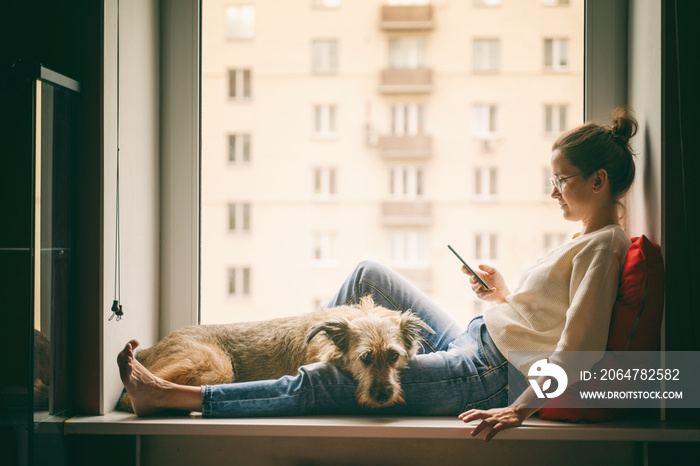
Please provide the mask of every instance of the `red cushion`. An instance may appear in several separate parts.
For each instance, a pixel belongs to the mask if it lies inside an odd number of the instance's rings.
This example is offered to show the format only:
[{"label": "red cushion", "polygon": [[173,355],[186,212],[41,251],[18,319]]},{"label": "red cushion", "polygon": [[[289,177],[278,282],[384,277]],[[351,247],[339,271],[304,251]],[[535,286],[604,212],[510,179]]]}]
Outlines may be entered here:
[{"label": "red cushion", "polygon": [[[613,309],[607,345],[607,351],[658,351],[660,344],[660,329],[663,310],[664,288],[664,267],[660,247],[643,236],[632,239],[623,268],[618,295]],[[597,422],[617,418],[627,413],[625,409],[597,408],[592,400],[585,408],[570,408],[573,400],[581,400],[577,394],[580,388],[580,382],[572,385],[560,396],[552,400],[537,412],[542,419],[559,420]]]}]

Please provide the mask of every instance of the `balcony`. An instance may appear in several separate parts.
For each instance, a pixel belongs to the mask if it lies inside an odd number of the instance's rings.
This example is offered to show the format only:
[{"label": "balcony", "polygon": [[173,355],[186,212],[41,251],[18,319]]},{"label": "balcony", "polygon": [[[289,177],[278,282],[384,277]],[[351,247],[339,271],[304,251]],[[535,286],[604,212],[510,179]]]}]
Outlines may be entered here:
[{"label": "balcony", "polygon": [[433,219],[432,208],[432,203],[428,201],[414,200],[416,201],[386,201],[381,204],[381,221],[384,226],[426,226],[432,224]]},{"label": "balcony", "polygon": [[423,94],[432,92],[433,88],[433,70],[429,68],[419,68],[409,69],[389,68],[381,71],[380,82],[380,92],[388,94],[405,93]]},{"label": "balcony", "polygon": [[403,5],[399,6],[385,5],[381,9],[381,20],[380,27],[384,30],[390,31],[403,30],[418,30],[422,31],[434,28],[433,5]]},{"label": "balcony", "polygon": [[427,158],[432,156],[432,147],[433,141],[432,136],[426,135],[385,135],[379,136],[378,145],[382,156],[389,158],[401,157],[404,158]]}]

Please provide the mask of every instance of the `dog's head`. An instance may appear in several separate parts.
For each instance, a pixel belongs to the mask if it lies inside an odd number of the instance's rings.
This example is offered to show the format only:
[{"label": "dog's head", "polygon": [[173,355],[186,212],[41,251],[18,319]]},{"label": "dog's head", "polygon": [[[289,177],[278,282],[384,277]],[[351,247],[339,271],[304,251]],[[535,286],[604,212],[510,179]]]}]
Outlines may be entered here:
[{"label": "dog's head", "polygon": [[362,312],[340,312],[338,316],[330,320],[314,325],[307,334],[306,342],[310,342],[317,334],[324,334],[329,344],[329,349],[321,358],[349,372],[358,383],[356,398],[360,405],[368,407],[384,407],[404,402],[403,391],[400,386],[400,372],[407,367],[409,359],[416,354],[422,340],[424,332],[433,333],[429,326],[411,312],[392,311],[374,304],[371,299],[366,297],[357,308]]}]

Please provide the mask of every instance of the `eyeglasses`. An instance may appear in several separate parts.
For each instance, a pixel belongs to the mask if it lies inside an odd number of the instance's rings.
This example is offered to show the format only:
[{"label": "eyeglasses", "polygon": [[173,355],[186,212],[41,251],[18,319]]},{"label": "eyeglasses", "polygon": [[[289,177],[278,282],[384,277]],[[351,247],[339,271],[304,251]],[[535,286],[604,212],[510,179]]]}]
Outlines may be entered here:
[{"label": "eyeglasses", "polygon": [[557,191],[561,191],[562,183],[562,181],[568,180],[570,178],[583,175],[582,173],[578,173],[580,174],[573,175],[566,177],[562,178],[558,178],[556,175],[551,177],[550,180],[553,186]]}]

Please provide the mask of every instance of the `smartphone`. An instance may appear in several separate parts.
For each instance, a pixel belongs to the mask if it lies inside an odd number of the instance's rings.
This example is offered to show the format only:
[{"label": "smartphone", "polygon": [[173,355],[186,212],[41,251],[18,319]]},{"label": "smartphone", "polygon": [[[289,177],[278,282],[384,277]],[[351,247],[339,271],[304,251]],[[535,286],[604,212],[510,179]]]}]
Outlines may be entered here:
[{"label": "smartphone", "polygon": [[481,284],[485,291],[489,291],[491,289],[490,288],[481,278],[462,258],[449,244],[448,247],[464,265],[469,271],[471,273],[472,273],[479,283]]}]

